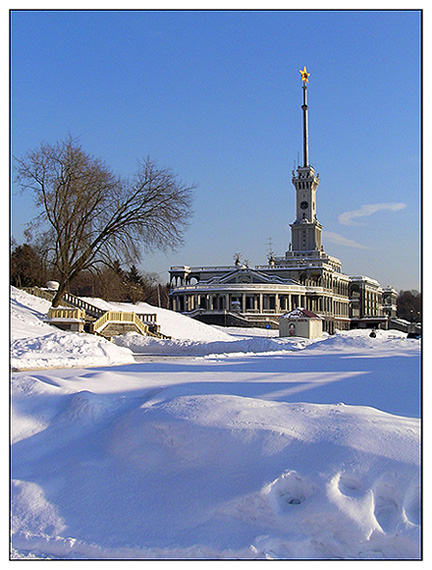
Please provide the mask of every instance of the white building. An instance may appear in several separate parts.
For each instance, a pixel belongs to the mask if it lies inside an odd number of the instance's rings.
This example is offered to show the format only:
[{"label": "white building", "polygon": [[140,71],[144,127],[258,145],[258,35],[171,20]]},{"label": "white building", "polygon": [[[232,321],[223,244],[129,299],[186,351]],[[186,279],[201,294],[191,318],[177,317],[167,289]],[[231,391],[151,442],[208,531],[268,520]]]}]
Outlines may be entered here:
[{"label": "white building", "polygon": [[387,327],[388,317],[392,316],[395,298],[392,287],[386,288],[385,305],[383,309],[383,290],[376,280],[363,276],[349,276],[342,273],[340,260],[327,254],[322,243],[322,227],[317,218],[317,204],[316,195],[319,184],[319,176],[309,163],[308,148],[308,133],[307,76],[301,71],[303,95],[303,165],[292,171],[292,181],[296,194],[296,217],[291,225],[291,242],[287,251],[280,257],[269,255],[268,263],[251,268],[237,260],[234,265],[213,267],[200,267],[178,266],[170,268],[170,299],[172,310],[184,313],[208,323],[229,325],[278,327],[278,317],[298,307],[318,314],[323,320],[323,330],[332,333],[336,328],[343,330],[358,327]]},{"label": "white building", "polygon": [[301,308],[297,308],[279,318],[279,337],[301,337],[310,339],[322,337],[322,319],[319,315]]}]

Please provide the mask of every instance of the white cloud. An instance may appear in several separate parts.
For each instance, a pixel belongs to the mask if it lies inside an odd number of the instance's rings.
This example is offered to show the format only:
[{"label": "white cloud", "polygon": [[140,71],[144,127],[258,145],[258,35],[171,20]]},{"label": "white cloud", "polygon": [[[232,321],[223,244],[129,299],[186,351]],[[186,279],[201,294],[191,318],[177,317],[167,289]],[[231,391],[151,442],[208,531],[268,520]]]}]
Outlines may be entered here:
[{"label": "white cloud", "polygon": [[331,243],[340,245],[353,248],[364,249],[370,249],[366,246],[365,246],[336,233],[325,231],[323,231],[323,236],[325,240]]},{"label": "white cloud", "polygon": [[361,206],[359,209],[342,213],[338,216],[338,220],[341,224],[346,225],[362,225],[353,221],[355,218],[359,218],[369,216],[379,211],[386,210],[394,212],[398,211],[402,209],[406,208],[406,204],[402,203],[380,203],[376,204],[370,204]]}]

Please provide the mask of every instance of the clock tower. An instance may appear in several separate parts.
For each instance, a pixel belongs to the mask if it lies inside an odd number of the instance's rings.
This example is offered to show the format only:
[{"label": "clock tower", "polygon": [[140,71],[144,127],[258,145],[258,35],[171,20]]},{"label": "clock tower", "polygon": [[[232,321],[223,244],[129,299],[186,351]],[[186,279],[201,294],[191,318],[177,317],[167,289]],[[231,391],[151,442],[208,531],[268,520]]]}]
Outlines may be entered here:
[{"label": "clock tower", "polygon": [[307,88],[308,78],[309,74],[305,68],[299,72],[302,74],[303,104],[301,107],[303,111],[303,166],[298,166],[297,171],[292,173],[292,182],[296,191],[296,220],[291,224],[292,232],[292,251],[321,251],[321,235],[322,227],[316,217],[316,193],[319,183],[318,175],[315,175],[315,169],[309,164],[308,149],[308,119]]}]

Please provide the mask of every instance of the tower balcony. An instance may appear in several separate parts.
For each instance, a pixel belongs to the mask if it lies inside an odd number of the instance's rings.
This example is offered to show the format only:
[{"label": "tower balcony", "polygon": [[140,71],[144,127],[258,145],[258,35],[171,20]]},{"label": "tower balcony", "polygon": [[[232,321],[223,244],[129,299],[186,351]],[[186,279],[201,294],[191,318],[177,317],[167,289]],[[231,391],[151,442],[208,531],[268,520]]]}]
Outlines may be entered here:
[{"label": "tower balcony", "polygon": [[313,166],[311,165],[307,165],[309,166],[301,166],[297,167],[297,170],[292,170],[292,176],[293,180],[296,179],[317,178],[316,179],[320,178],[319,177],[319,173],[315,175],[315,170]]}]

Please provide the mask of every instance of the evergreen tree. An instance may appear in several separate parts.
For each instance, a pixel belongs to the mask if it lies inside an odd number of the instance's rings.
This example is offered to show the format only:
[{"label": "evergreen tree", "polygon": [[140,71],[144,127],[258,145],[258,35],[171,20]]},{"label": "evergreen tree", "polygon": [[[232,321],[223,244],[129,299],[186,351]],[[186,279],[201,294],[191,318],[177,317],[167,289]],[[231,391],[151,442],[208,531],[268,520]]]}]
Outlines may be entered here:
[{"label": "evergreen tree", "polygon": [[40,286],[44,285],[45,271],[44,265],[42,259],[34,248],[28,244],[15,246],[11,254],[10,262],[11,266],[10,277],[11,285],[18,287],[25,287]]},{"label": "evergreen tree", "polygon": [[407,320],[411,322],[421,322],[422,310],[422,300],[421,293],[412,289],[411,291],[401,291],[398,296],[396,301],[397,307],[397,317]]},{"label": "evergreen tree", "polygon": [[129,282],[130,283],[134,285],[141,286],[141,288],[144,284],[142,275],[139,272],[135,265],[131,265],[129,272],[126,275],[126,277]]}]

